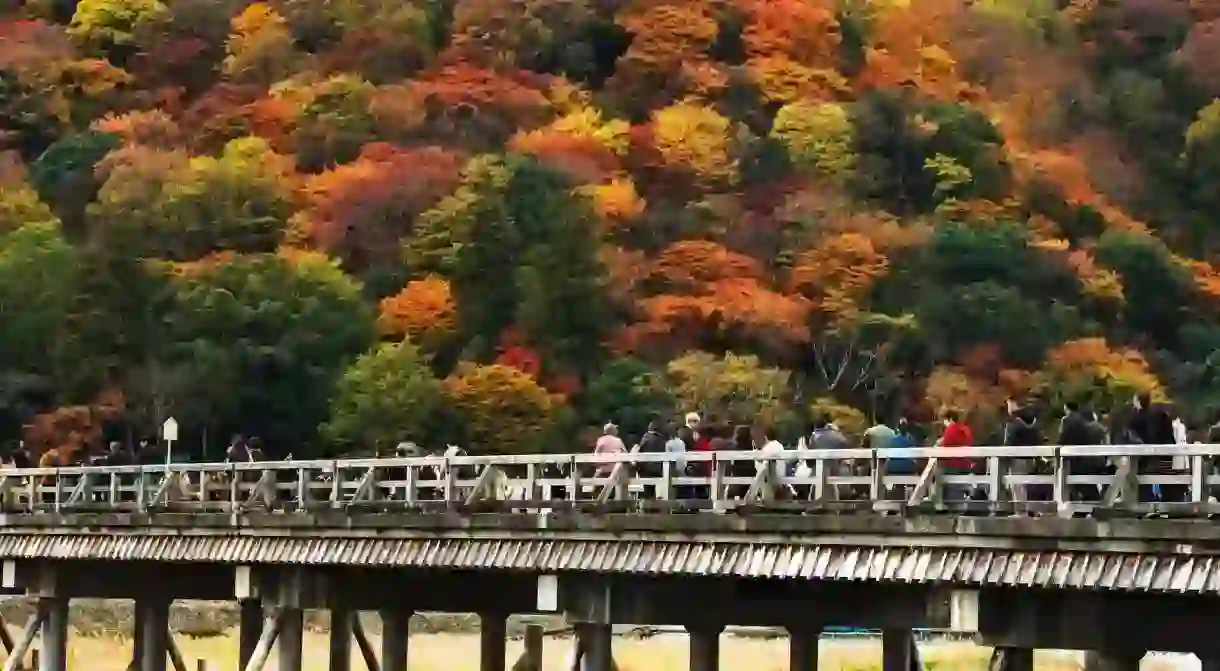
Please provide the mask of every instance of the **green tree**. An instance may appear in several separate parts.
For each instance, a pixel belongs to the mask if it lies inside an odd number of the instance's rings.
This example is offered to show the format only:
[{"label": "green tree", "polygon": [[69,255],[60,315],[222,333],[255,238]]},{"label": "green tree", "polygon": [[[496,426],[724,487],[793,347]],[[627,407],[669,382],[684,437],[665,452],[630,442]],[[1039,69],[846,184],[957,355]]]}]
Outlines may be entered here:
[{"label": "green tree", "polygon": [[306,170],[316,171],[337,164],[346,163],[358,158],[362,145],[374,139],[373,122],[370,107],[375,89],[371,84],[357,76],[344,74],[332,77],[310,88],[310,98],[303,108],[293,131],[292,140],[301,167]]},{"label": "green tree", "polygon": [[[587,201],[575,195],[558,173],[527,158],[513,156],[504,161],[485,157],[468,170],[471,183],[438,209],[445,214],[424,225],[437,231],[447,220],[449,235],[458,252],[452,257],[452,284],[457,301],[459,326],[476,357],[489,357],[504,330],[515,325],[526,335],[530,344],[552,356],[562,366],[586,371],[597,359],[609,316],[603,289],[604,270],[598,260],[593,215]],[[489,270],[495,281],[487,282]]]},{"label": "green tree", "polygon": [[324,256],[309,253],[292,255],[237,255],[205,260],[178,269],[176,300],[168,325],[177,358],[192,359],[211,372],[191,393],[209,398],[218,427],[261,436],[284,452],[303,453],[320,422],[327,417],[329,398],[335,379],[352,359],[371,344],[373,336],[373,311],[361,299],[361,287]]},{"label": "green tree", "polygon": [[190,158],[183,154],[140,147],[129,147],[108,157],[109,173],[99,192],[97,201],[89,206],[90,234],[105,247],[133,257],[152,257],[176,260],[195,260],[215,251],[266,252],[274,249],[292,213],[291,161],[271,150],[265,140],[249,137],[229,141],[219,157],[202,156]]},{"label": "green tree", "polygon": [[73,250],[62,238],[58,221],[46,206],[39,202],[32,190],[24,187],[0,187],[0,315],[4,328],[0,341],[0,403],[4,409],[4,429],[10,429],[62,389],[63,380],[56,374],[66,362],[63,357],[73,336],[67,329],[73,309],[80,296],[80,276]]},{"label": "green tree", "polygon": [[998,345],[1007,361],[1024,366],[1036,366],[1051,345],[1079,332],[1082,322],[1073,307],[1057,303],[1048,304],[1023,295],[1019,289],[987,281],[941,288],[927,293],[916,309],[916,317],[921,329],[921,335],[932,348],[933,356],[940,360],[952,360],[976,347],[987,345]]},{"label": "green tree", "polygon": [[1172,348],[1178,342],[1178,330],[1189,314],[1190,305],[1195,301],[1190,273],[1176,261],[1162,241],[1150,236],[1111,231],[1102,236],[1094,249],[1094,256],[1099,263],[1119,273],[1124,286],[1126,326],[1132,331],[1147,334],[1158,344]]},{"label": "green tree", "polygon": [[335,450],[340,452],[355,448],[368,452],[387,449],[398,441],[411,440],[424,445],[429,438],[429,427],[442,403],[438,381],[433,378],[428,357],[408,341],[379,345],[375,350],[364,354],[351,364],[339,379],[330,406],[330,419],[322,428],[322,435]]},{"label": "green tree", "polygon": [[535,241],[522,254],[518,277],[522,297],[517,312],[517,323],[529,341],[544,349],[561,366],[567,369],[588,370],[600,360],[600,346],[609,326],[610,314],[604,292],[605,272],[598,258],[595,217],[587,199],[574,195],[557,172],[527,159],[518,165],[507,195],[515,210],[515,220],[526,241]]},{"label": "green tree", "polygon": [[635,358],[619,358],[611,361],[595,374],[574,400],[578,424],[585,426],[594,426],[612,420],[619,426],[625,436],[640,436],[647,428],[648,422],[655,417],[664,422],[672,422],[678,411],[674,398],[666,388],[662,373],[645,362]]},{"label": "green tree", "polygon": [[107,154],[119,146],[120,138],[112,133],[87,131],[66,136],[48,147],[30,167],[29,176],[41,199],[51,205],[70,231],[78,233],[82,231],[86,206],[97,194],[100,184],[94,172],[96,164]]}]

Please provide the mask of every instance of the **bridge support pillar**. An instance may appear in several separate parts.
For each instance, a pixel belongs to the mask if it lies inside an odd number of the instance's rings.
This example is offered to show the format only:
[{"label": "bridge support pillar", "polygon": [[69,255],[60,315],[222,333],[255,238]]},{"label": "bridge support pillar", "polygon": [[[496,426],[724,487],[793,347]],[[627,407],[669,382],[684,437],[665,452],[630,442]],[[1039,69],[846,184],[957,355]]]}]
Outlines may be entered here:
[{"label": "bridge support pillar", "polygon": [[720,635],[723,627],[714,625],[687,625],[689,644],[689,665],[690,671],[719,671],[719,650]]},{"label": "bridge support pillar", "polygon": [[1144,653],[1140,652],[1107,650],[1109,651],[1089,651],[1085,653],[1083,671],[1139,671],[1140,666]]},{"label": "bridge support pillar", "polygon": [[506,661],[506,628],[507,618],[503,613],[480,613],[480,671],[505,671]]},{"label": "bridge support pillar", "polygon": [[136,600],[135,606],[136,616],[136,629],[133,655],[138,655],[139,671],[166,671],[169,640],[169,600],[157,598],[142,598]]},{"label": "bridge support pillar", "polygon": [[69,598],[59,596],[44,596],[39,599],[38,607],[42,615],[40,636],[41,640],[41,655],[39,659],[39,671],[67,671],[67,650]]},{"label": "bridge support pillar", "polygon": [[332,606],[331,611],[331,616],[329,640],[329,671],[350,671],[351,663],[352,622],[354,614],[349,608],[342,606]]},{"label": "bridge support pillar", "polygon": [[817,671],[820,633],[820,629],[813,629],[793,627],[789,627],[789,671]]},{"label": "bridge support pillar", "polygon": [[300,607],[284,607],[282,613],[281,626],[278,637],[278,648],[279,671],[302,671],[303,611]]},{"label": "bridge support pillar", "polygon": [[993,650],[988,667],[988,671],[1033,671],[1034,665],[1034,649],[1026,648],[1002,646],[997,646]]},{"label": "bridge support pillar", "polygon": [[919,671],[922,667],[913,635],[910,629],[892,629],[888,628],[883,630],[882,651],[882,671]]},{"label": "bridge support pillar", "polygon": [[384,609],[380,611],[382,624],[381,659],[381,671],[407,671],[409,623],[412,614],[411,610],[399,609]]},{"label": "bridge support pillar", "polygon": [[247,598],[240,600],[239,638],[238,642],[239,650],[239,667],[244,670],[253,656],[262,632],[264,622],[263,605],[260,599]]},{"label": "bridge support pillar", "polygon": [[576,666],[574,671],[616,671],[612,653],[612,625],[596,623],[580,623],[575,626],[577,635],[577,645]]}]

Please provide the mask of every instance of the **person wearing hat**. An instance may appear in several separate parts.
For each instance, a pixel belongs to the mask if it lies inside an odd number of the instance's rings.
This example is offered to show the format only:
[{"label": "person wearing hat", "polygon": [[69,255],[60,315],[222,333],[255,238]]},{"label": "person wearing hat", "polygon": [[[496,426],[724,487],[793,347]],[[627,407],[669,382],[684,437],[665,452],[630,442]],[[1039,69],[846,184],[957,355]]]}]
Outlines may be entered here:
[{"label": "person wearing hat", "polygon": [[[622,454],[627,452],[626,446],[618,434],[618,427],[612,422],[608,422],[603,428],[603,434],[596,442],[593,453],[597,455],[610,454]],[[602,463],[597,466],[596,473],[597,477],[607,477],[614,469],[614,463]]]}]

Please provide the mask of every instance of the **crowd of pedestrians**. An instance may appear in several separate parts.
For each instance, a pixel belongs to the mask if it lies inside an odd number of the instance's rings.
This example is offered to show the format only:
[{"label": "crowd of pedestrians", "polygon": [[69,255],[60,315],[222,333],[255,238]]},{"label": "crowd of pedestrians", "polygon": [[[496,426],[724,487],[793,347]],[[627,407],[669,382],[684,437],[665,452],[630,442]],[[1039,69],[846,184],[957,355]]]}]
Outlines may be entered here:
[{"label": "crowd of pedestrians", "polygon": [[[684,459],[685,455],[726,451],[750,452],[782,458],[766,460],[734,460],[727,475],[737,478],[754,476],[767,463],[779,477],[812,475],[812,465],[797,457],[794,450],[896,449],[922,447],[945,450],[938,462],[944,475],[985,474],[986,460],[962,455],[959,448],[979,446],[974,433],[961,413],[949,409],[929,436],[904,417],[879,420],[854,440],[826,415],[816,417],[799,437],[789,436],[786,444],[772,426],[732,425],[713,414],[687,413],[675,428],[656,418],[629,448],[615,422],[607,422],[593,447],[594,454],[669,454],[677,475],[710,477],[712,461]],[[1191,441],[1220,445],[1220,414],[1211,426],[1192,433],[1173,409],[1142,394],[1103,416],[1084,403],[1068,402],[1057,413],[1009,400],[1001,433],[980,444],[997,446],[1170,445]],[[35,461],[23,445],[2,455],[4,467],[128,466],[164,464],[167,456],[156,440],[142,439],[133,447],[117,441],[75,450],[47,450]],[[234,436],[224,456],[231,463],[263,461],[264,451],[261,439]],[[1148,456],[1133,464],[1139,473],[1155,475],[1180,474],[1188,468],[1184,458]],[[1187,498],[1188,487],[1180,484],[1140,485],[1140,501],[1179,502]],[[1015,475],[1048,475],[1055,466],[1043,458],[1012,457],[1002,462],[1007,473]],[[1075,475],[1113,475],[1119,464],[1106,457],[1073,458],[1070,471]],[[1051,484],[1012,484],[1006,489],[1014,501],[1050,501],[1053,497]],[[923,471],[925,459],[891,457],[884,462],[886,475],[913,475]],[[831,461],[832,475],[867,475],[874,464],[871,459]],[[950,484],[943,491],[948,500],[979,498],[983,492],[970,485]],[[1097,500],[1102,493],[1097,485],[1071,484],[1069,494],[1074,500]],[[633,467],[643,478],[660,478],[665,467],[661,461],[640,461]],[[394,451],[395,456],[423,456],[427,453],[415,443],[401,443]],[[835,495],[849,498],[867,496],[866,487],[840,486]],[[678,498],[697,498],[708,495],[698,487],[683,487]],[[603,462],[591,473],[598,477],[610,476],[616,465]],[[434,456],[464,456],[466,451],[451,445]],[[787,487],[785,495],[806,496],[807,488]],[[1047,426],[1049,416],[1058,417]]]},{"label": "crowd of pedestrians", "polygon": [[[907,448],[924,446],[945,450],[945,456],[938,459],[942,474],[951,475],[982,474],[986,468],[984,460],[964,456],[954,449],[979,445],[969,424],[957,410],[947,410],[942,416],[937,436],[922,438],[904,416],[890,421],[882,419],[864,431],[858,442],[849,438],[827,415],[816,417],[806,433],[785,446],[772,428],[747,425],[732,426],[712,415],[689,412],[676,430],[655,419],[632,448],[628,448],[614,422],[607,423],[594,446],[594,454],[637,453],[667,453],[679,455],[674,462],[682,474],[707,477],[711,462],[684,463],[681,454],[723,451],[756,451],[762,455],[780,455],[799,448],[821,450]],[[1193,435],[1171,405],[1155,403],[1147,394],[1139,394],[1127,405],[1113,409],[1105,418],[1088,405],[1071,401],[1064,404],[1057,422],[1047,429],[1036,407],[1010,400],[1005,409],[1006,418],[998,441],[988,443],[999,446],[1170,445],[1187,443]],[[1182,458],[1151,456],[1139,459],[1135,466],[1141,474],[1168,475],[1184,472],[1188,466]],[[1179,502],[1185,500],[1188,487],[1179,484],[1141,485],[1139,495],[1141,501]],[[1006,458],[1007,472],[1016,475],[1051,474],[1054,466],[1045,458]],[[1073,475],[1113,475],[1118,463],[1106,457],[1073,459]],[[1013,485],[1008,492],[1014,500],[1051,501],[1051,485]],[[886,474],[909,475],[922,471],[923,459],[892,458],[886,461]],[[809,475],[810,466],[796,457],[772,461],[779,475]],[[946,487],[945,498],[959,500],[983,496],[981,491],[966,484]],[[1102,491],[1095,485],[1073,485],[1068,493],[1075,500],[1097,500]],[[1195,442],[1220,443],[1220,414],[1213,425],[1194,433]],[[846,461],[840,463],[838,475],[865,474],[872,464]],[[662,466],[657,462],[642,462],[635,467],[643,477],[659,477]],[[733,476],[753,475],[763,462],[736,461],[753,472],[728,473]],[[613,464],[601,464],[596,474],[604,477],[612,471]]]}]

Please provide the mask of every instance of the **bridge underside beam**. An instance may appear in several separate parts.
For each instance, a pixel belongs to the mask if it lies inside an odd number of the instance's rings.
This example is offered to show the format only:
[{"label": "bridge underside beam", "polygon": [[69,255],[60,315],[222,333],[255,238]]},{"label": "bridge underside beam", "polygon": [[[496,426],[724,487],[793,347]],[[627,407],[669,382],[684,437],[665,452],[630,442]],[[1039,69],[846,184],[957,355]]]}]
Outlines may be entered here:
[{"label": "bridge underside beam", "polygon": [[175,564],[150,562],[36,560],[15,560],[14,587],[20,590],[35,591],[49,579],[53,580],[57,594],[70,598],[126,599],[159,598],[171,595],[176,599],[224,600],[233,598],[235,566],[219,564]]},{"label": "bridge underside beam", "polygon": [[748,626],[788,626],[809,628],[811,623],[832,623],[836,625],[875,628],[947,627],[949,623],[947,591],[922,586],[800,581],[731,581],[708,579],[647,578],[631,576],[619,578],[565,578],[560,581],[560,602],[563,610],[590,620],[591,597],[596,597],[599,621],[617,623],[687,625],[693,613],[732,613],[721,624]]},{"label": "bridge underside beam", "polygon": [[987,645],[1016,648],[1125,651],[1129,654],[1150,650],[1193,652],[1202,656],[1215,656],[1220,650],[1214,635],[1214,600],[1200,597],[1154,595],[1117,595],[1094,592],[1007,589],[980,591],[978,620],[980,640]]}]

